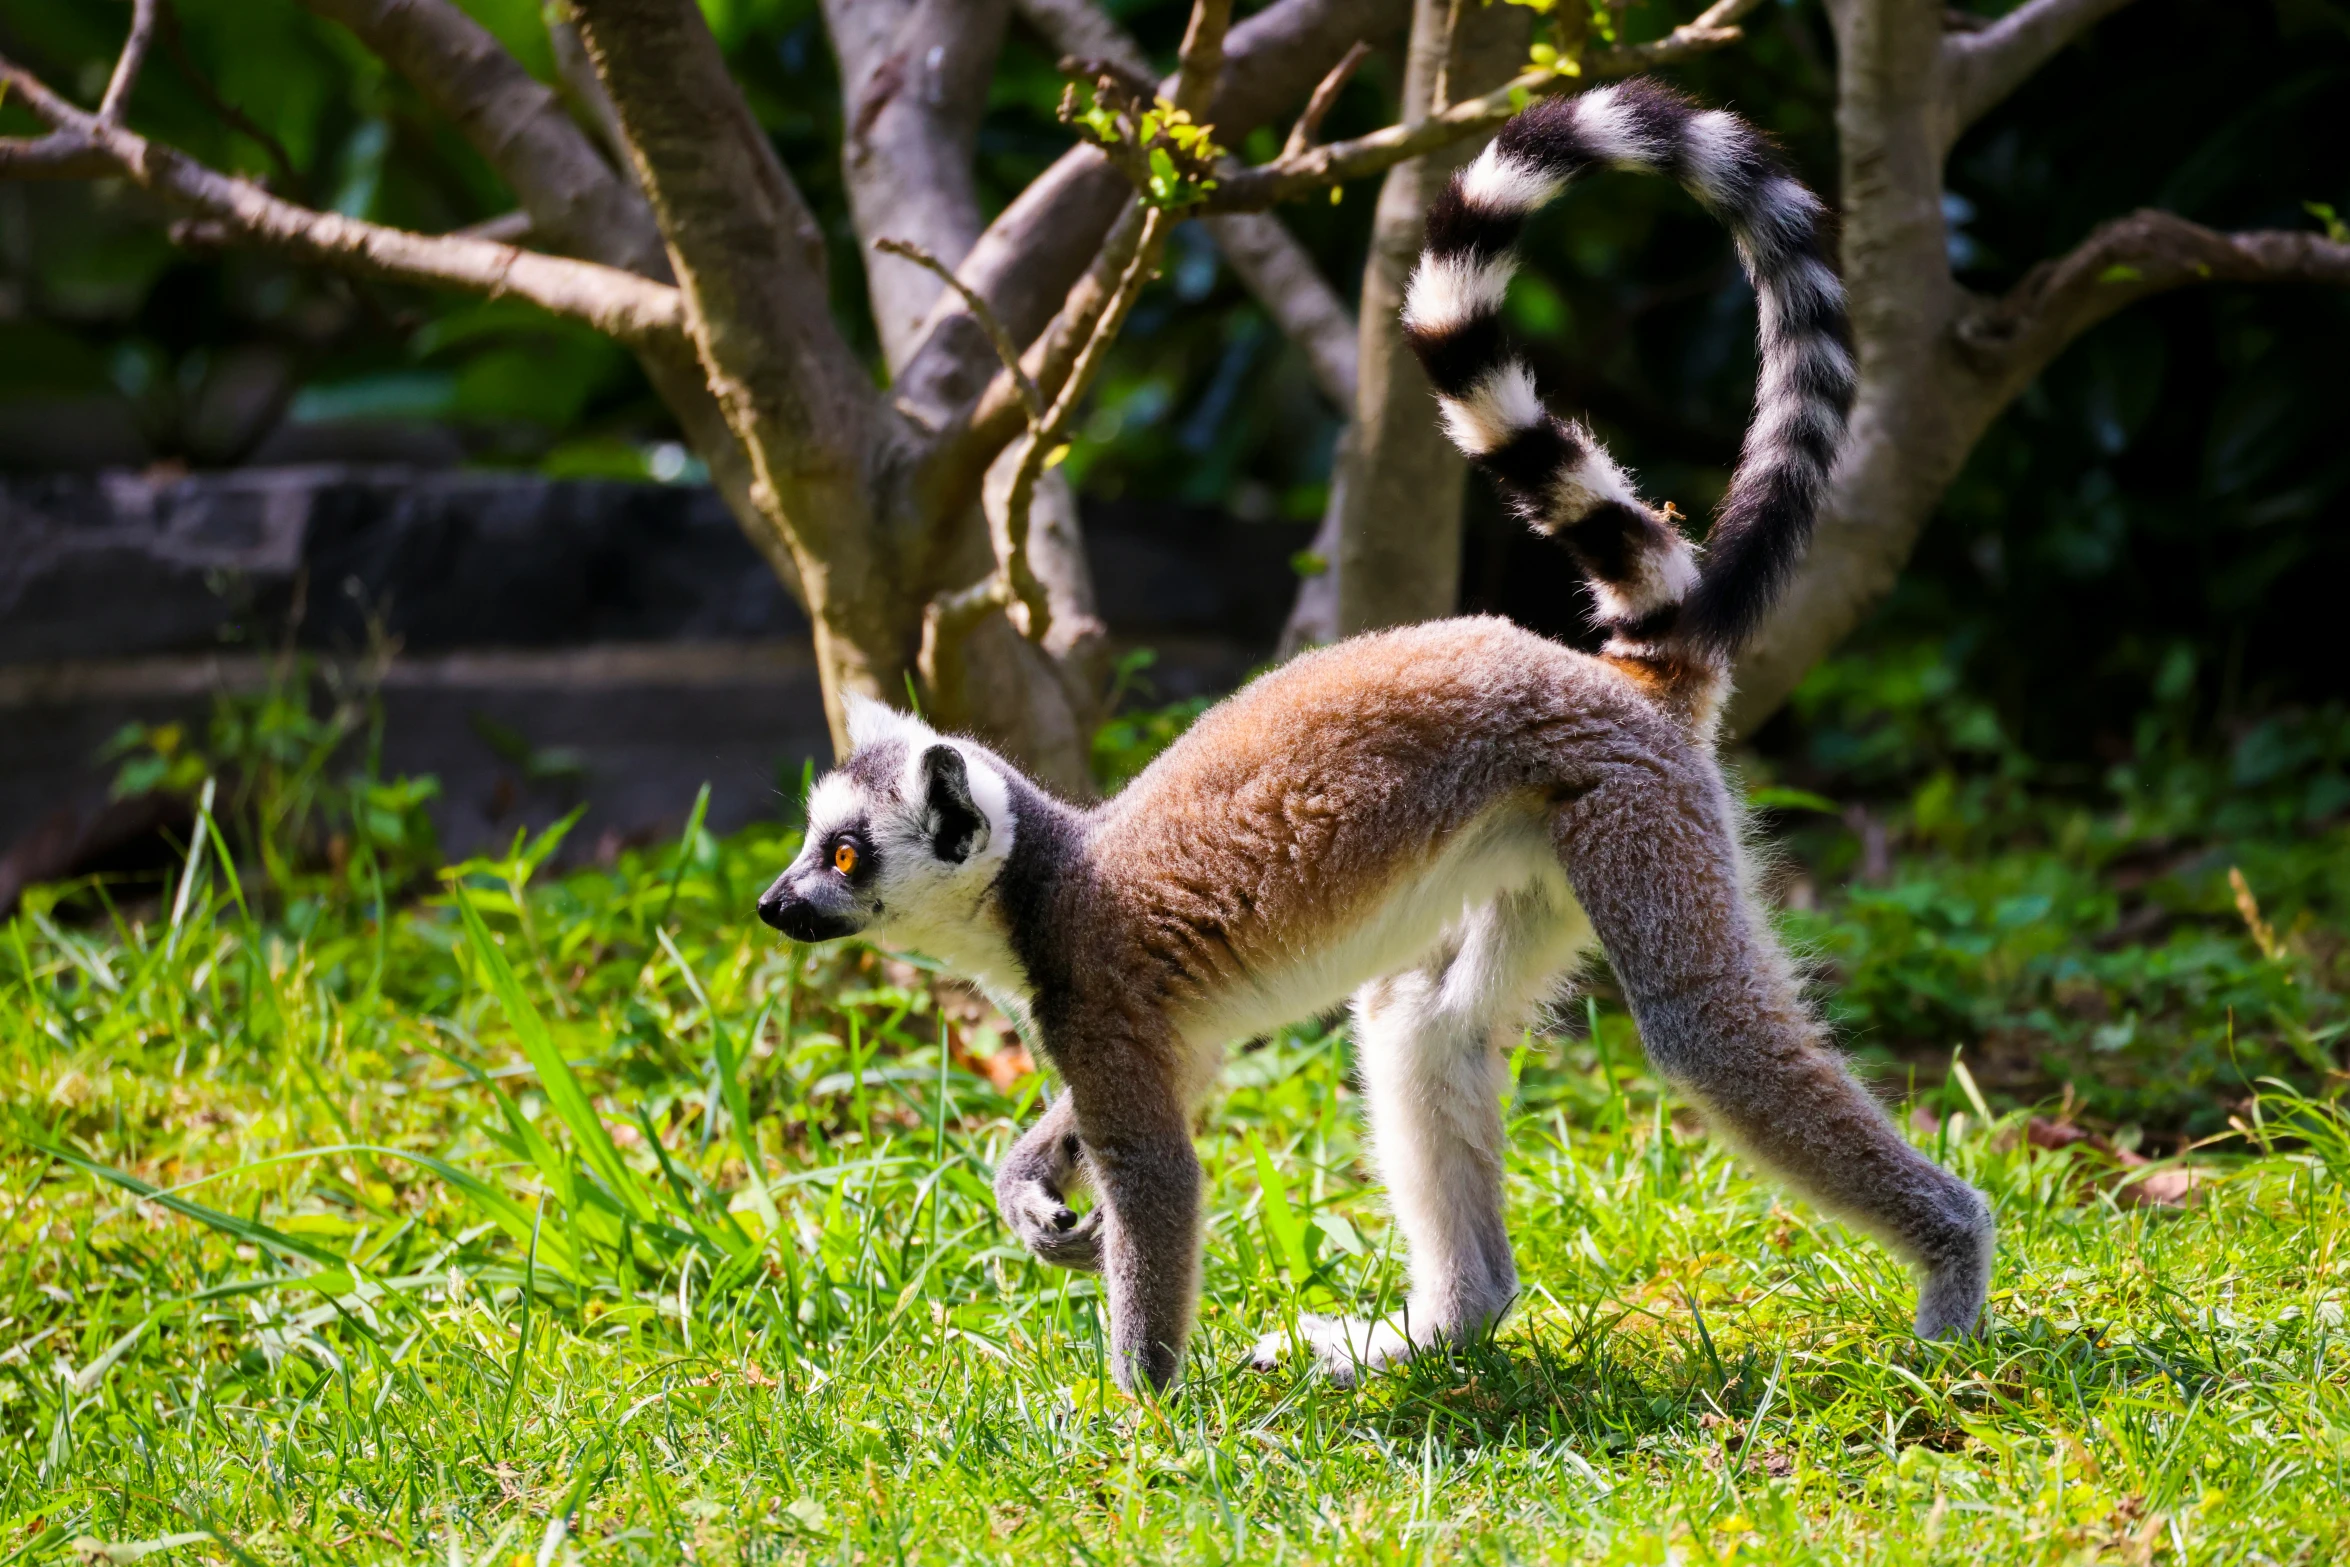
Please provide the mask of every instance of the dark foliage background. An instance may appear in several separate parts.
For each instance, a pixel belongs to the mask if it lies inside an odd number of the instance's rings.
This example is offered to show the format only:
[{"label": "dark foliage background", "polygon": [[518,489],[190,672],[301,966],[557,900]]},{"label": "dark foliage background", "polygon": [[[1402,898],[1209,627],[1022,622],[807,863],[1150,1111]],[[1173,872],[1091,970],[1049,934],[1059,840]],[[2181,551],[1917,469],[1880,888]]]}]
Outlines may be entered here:
[{"label": "dark foliage background", "polygon": [[[2089,770],[2122,759],[2158,686],[2212,735],[2342,689],[2329,602],[2350,561],[2342,369],[2350,359],[2350,299],[2317,288],[2188,291],[2126,313],[2078,344],[1986,439],[1871,639],[1935,639],[2035,759]],[[0,460],[17,467],[155,459],[206,466],[353,445],[583,473],[680,472],[667,419],[618,349],[524,308],[355,287],[247,255],[175,251],[136,194],[112,187],[0,185]],[[1953,252],[1969,285],[1996,291],[2106,218],[2151,203],[2218,226],[2308,225],[2313,201],[2350,212],[2341,130],[2350,120],[2350,9],[2334,0],[2139,0],[2056,61],[1960,147],[1947,204]],[[1616,178],[1579,188],[1541,223],[1513,310],[1559,400],[1588,410],[1623,455],[1691,513],[1718,494],[1751,391],[1750,308],[1721,233],[1685,198],[1657,182]],[[395,76],[289,0],[178,0],[179,35],[139,93],[140,122],[205,157],[270,177],[305,199],[432,230],[493,217],[507,206],[494,178]],[[1090,494],[1173,496],[1255,517],[1317,515],[1337,425],[1298,360],[1197,232],[1187,230],[1128,335],[1072,461]],[[709,0],[705,7],[798,179],[830,223],[840,316],[868,343],[859,262],[840,199],[838,86],[813,0]],[[1834,189],[1832,44],[1816,4],[1764,10],[1747,45],[1682,71],[1688,85],[1769,125],[1823,190]],[[1044,46],[1015,26],[980,153],[987,195],[1004,201],[1068,144],[1051,111],[1060,87]],[[1480,494],[1467,574],[1469,603],[1571,630],[1576,598],[1562,564],[1509,529]],[[0,44],[69,85],[100,80],[128,5],[0,0]],[[1284,214],[1344,290],[1354,287],[1374,191]],[[536,0],[467,0],[535,70],[552,77]],[[1392,97],[1392,61],[1380,60],[1347,95],[1334,129],[1369,128]],[[1173,0],[1112,5],[1155,52],[1171,52],[1185,9]],[[1653,3],[1631,12],[1636,32],[1669,20]],[[1765,746],[1796,746],[1783,723]]]}]

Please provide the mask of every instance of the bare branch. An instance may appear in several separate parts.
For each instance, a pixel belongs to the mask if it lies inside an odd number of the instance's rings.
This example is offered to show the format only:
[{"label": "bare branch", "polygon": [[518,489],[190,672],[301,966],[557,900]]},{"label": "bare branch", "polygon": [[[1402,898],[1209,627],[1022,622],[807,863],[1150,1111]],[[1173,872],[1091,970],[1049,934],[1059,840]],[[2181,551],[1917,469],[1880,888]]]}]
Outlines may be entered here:
[{"label": "bare branch", "polygon": [[176,67],[216,116],[235,131],[263,149],[274,164],[283,192],[299,195],[302,187],[299,171],[282,139],[223,97],[188,53],[175,8],[166,0],[160,17],[160,36]]},{"label": "bare branch", "polygon": [[[1143,212],[1131,196],[1086,273],[1071,287],[1059,311],[1021,358],[1022,369],[1044,398],[1056,398],[1074,362],[1091,336],[1139,239]],[[1010,376],[1000,370],[975,401],[966,422],[940,443],[933,456],[929,484],[936,495],[957,495],[977,484],[1022,427],[1023,408]]]},{"label": "bare branch", "polygon": [[99,120],[108,124],[120,124],[127,110],[129,96],[135,87],[155,36],[160,0],[134,0],[133,17],[129,32],[97,111]]},{"label": "bare branch", "polygon": [[481,239],[423,235],[310,209],[273,196],[249,181],[230,177],[73,106],[16,64],[0,57],[0,79],[45,123],[104,155],[109,170],[210,222],[221,234],[360,276],[528,300],[553,313],[582,321],[625,343],[640,345],[675,336],[685,323],[678,290],[602,265],[541,255]]},{"label": "bare branch", "polygon": [[1437,49],[1438,65],[1428,106],[1431,112],[1441,112],[1451,104],[1451,69],[1460,27],[1463,0],[1449,0]]},{"label": "bare branch", "polygon": [[1019,349],[983,297],[960,282],[946,264],[915,243],[891,238],[874,241],[873,250],[909,260],[932,273],[964,300],[989,338],[1007,375],[1011,377],[1032,425],[1042,421],[1046,413],[1036,384],[1021,365]]},{"label": "bare branch", "polygon": [[1358,328],[1353,314],[1319,272],[1310,256],[1272,213],[1214,215],[1202,221],[1247,287],[1291,340],[1305,352],[1319,389],[1343,416],[1354,409],[1358,372]]},{"label": "bare branch", "polygon": [[1169,96],[1176,108],[1192,115],[1196,119],[1204,119],[1223,71],[1224,43],[1231,19],[1232,0],[1195,0],[1181,48],[1175,88]]},{"label": "bare branch", "polygon": [[1977,369],[2014,391],[2039,373],[2074,338],[2132,302],[2182,287],[2214,282],[2305,282],[2350,287],[2350,246],[2315,232],[2270,230],[2223,234],[2169,213],[2148,208],[2102,225],[2071,253],[2035,267],[2011,292],[1960,318],[1953,330],[1964,352]]},{"label": "bare branch", "polygon": [[1136,205],[1140,221],[1121,221],[1101,259],[1118,274],[1048,411],[1034,420],[1011,454],[1012,468],[1000,494],[989,494],[986,507],[997,564],[987,577],[965,589],[941,595],[926,606],[920,667],[945,720],[959,719],[963,700],[962,643],[994,610],[1012,610],[1022,636],[1041,646],[1052,625],[1047,585],[1036,576],[1028,552],[1030,520],[1037,482],[1060,452],[1069,422],[1089,389],[1136,298],[1154,270],[1171,220],[1165,210]]},{"label": "bare branch", "polygon": [[1357,40],[1317,86],[1291,132],[1280,156],[1285,159],[1301,156],[1315,143],[1321,124],[1352,77],[1372,51],[1363,41]]},{"label": "bare branch", "polygon": [[2011,93],[2063,47],[2104,17],[2127,5],[2130,0],[2029,0],[2012,12],[1981,30],[1949,33],[1940,46],[1947,80],[1947,141],[1952,139]]},{"label": "bare branch", "polygon": [[[1237,214],[1205,220],[1204,225],[1241,279],[1285,333],[1305,351],[1319,387],[1343,413],[1352,410],[1356,355],[1356,326],[1351,312],[1322,278],[1302,246],[1271,215]],[[1130,35],[1093,0],[1019,0],[1021,15],[1064,55],[1060,65],[1065,75],[1119,74],[1139,97],[1155,93],[1146,56]],[[1309,145],[1320,122],[1371,49],[1358,39],[1315,89],[1289,140],[1293,150]]]},{"label": "bare branch", "polygon": [[[1010,0],[825,0],[824,15],[840,69],[847,123],[841,165],[855,231],[867,242],[886,233],[913,242],[951,264],[960,264],[986,225],[974,169],[978,133],[1010,11]],[[922,328],[941,296],[940,284],[924,270],[884,253],[865,273],[868,300],[887,363],[897,367],[919,345]]]},{"label": "bare branch", "polygon": [[[1015,10],[1059,55],[1106,66],[1140,82],[1156,81],[1149,59],[1122,26],[1094,0],[1015,0]],[[1093,74],[1090,70],[1070,73],[1064,66],[1064,74]]]},{"label": "bare branch", "polygon": [[548,20],[550,50],[560,83],[587,116],[602,146],[618,167],[633,178],[625,136],[616,109],[596,72],[574,21],[558,16],[550,9]]},{"label": "bare branch", "polygon": [[116,164],[106,153],[82,137],[61,131],[34,138],[0,137],[0,179],[86,179],[102,177],[117,172]]},{"label": "bare branch", "polygon": [[1593,52],[1583,57],[1577,74],[1551,68],[1530,69],[1499,88],[1412,123],[1394,125],[1353,140],[1311,148],[1294,157],[1286,155],[1270,163],[1225,174],[1204,209],[1217,212],[1261,210],[1335,184],[1368,176],[1430,151],[1494,129],[1517,113],[1527,98],[1575,89],[1597,81],[1627,76],[1737,42],[1744,34],[1734,23],[1762,0],[1717,0],[1702,15],[1654,42]]},{"label": "bare branch", "polygon": [[[1078,147],[1059,159],[1000,213],[957,269],[963,281],[988,298],[1015,339],[1029,338],[1050,321],[1092,259],[1130,192],[1125,180],[1092,147]],[[1224,41],[1223,82],[1206,117],[1229,142],[1298,102],[1354,39],[1384,40],[1400,31],[1408,14],[1408,0],[1276,0],[1234,26]],[[894,386],[898,406],[950,444],[961,442],[973,404],[996,372],[992,351],[959,298],[944,300],[926,324],[923,347],[902,367]],[[947,466],[961,465],[959,450]]]},{"label": "bare branch", "polygon": [[[39,138],[0,138],[0,178],[78,179],[100,177],[115,172],[113,159],[87,135],[60,127]],[[95,116],[96,124],[119,125],[153,42],[157,25],[159,0],[134,0],[133,19]]]},{"label": "bare branch", "polygon": [[[317,12],[338,21],[399,71],[454,124],[521,200],[528,233],[544,248],[561,250],[668,282],[672,275],[664,240],[636,177],[618,118],[571,21],[551,20],[549,34],[558,69],[607,144],[600,150],[551,94],[500,47],[495,39],[448,0],[304,0]],[[731,430],[691,342],[680,338],[637,355],[657,394],[678,420],[689,444],[710,466],[712,480],[749,538],[795,597],[805,599],[794,559],[777,529],[753,501],[754,475],[748,453]],[[525,232],[490,235],[520,243]],[[176,33],[167,29],[166,44],[177,48]]]},{"label": "bare branch", "polygon": [[447,116],[515,194],[542,245],[664,280],[670,275],[661,235],[643,198],[600,154],[551,89],[524,70],[491,34],[450,0],[301,0],[308,9],[342,25],[411,82],[438,111]]}]

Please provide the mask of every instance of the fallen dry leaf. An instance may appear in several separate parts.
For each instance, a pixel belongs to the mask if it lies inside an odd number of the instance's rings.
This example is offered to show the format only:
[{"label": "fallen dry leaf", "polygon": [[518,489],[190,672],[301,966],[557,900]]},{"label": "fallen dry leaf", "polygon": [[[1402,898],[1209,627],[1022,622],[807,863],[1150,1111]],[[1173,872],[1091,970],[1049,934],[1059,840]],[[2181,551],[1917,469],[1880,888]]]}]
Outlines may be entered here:
[{"label": "fallen dry leaf", "polygon": [[2115,1192],[2116,1200],[2126,1206],[2186,1207],[2200,1200],[2202,1189],[2218,1180],[2219,1172],[2210,1166],[2182,1165],[2158,1170],[2120,1185]]}]

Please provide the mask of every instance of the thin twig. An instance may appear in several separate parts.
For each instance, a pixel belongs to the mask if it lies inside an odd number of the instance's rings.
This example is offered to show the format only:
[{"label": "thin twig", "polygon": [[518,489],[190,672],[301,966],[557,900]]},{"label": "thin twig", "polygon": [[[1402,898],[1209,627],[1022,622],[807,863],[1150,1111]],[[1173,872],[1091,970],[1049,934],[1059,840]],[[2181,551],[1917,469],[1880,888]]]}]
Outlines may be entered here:
[{"label": "thin twig", "polygon": [[134,0],[133,17],[127,37],[97,111],[98,120],[107,124],[120,124],[127,110],[128,99],[137,82],[155,35],[160,0]]},{"label": "thin twig", "polygon": [[290,152],[276,135],[222,96],[195,63],[186,46],[176,11],[170,0],[163,0],[160,17],[160,37],[175,66],[215,115],[237,132],[261,147],[270,157],[287,192],[300,193],[303,182]]},{"label": "thin twig", "polygon": [[1032,427],[1042,421],[1046,411],[1038,387],[1021,365],[1019,349],[985,298],[963,282],[940,259],[914,242],[884,237],[873,242],[873,250],[912,262],[931,272],[964,300],[990,341],[1006,373],[1010,374]]},{"label": "thin twig", "polygon": [[[964,718],[963,643],[989,615],[999,610],[1015,611],[1021,635],[1041,646],[1053,622],[1048,591],[1030,565],[1028,546],[1034,491],[1145,283],[1152,274],[1172,217],[1161,208],[1142,208],[1137,200],[1115,226],[1088,278],[1111,272],[1117,279],[1095,314],[1053,402],[1022,436],[1000,503],[986,506],[996,565],[987,576],[965,588],[941,594],[926,605],[919,665],[933,705],[946,723]],[[1064,314],[1083,306],[1074,298]]]},{"label": "thin twig", "polygon": [[1725,46],[1744,37],[1735,23],[1762,0],[1717,0],[1703,14],[1654,42],[1593,52],[1582,57],[1578,74],[1547,66],[1528,70],[1503,86],[1412,123],[1394,125],[1352,140],[1312,147],[1264,165],[1221,169],[1218,186],[1193,213],[1260,210],[1341,183],[1381,172],[1401,162],[1499,126],[1520,111],[1528,99],[1628,75]]},{"label": "thin twig", "polygon": [[1283,161],[1300,156],[1314,144],[1322,123],[1362,63],[1372,52],[1369,45],[1358,39],[1318,84],[1291,132],[1280,156]]},{"label": "thin twig", "polygon": [[1022,439],[1000,514],[989,517],[1000,564],[1012,599],[1022,610],[1022,634],[1040,645],[1050,628],[1051,610],[1045,586],[1034,574],[1026,551],[1035,484],[1061,445],[1068,423],[1088,390],[1138,293],[1156,264],[1169,216],[1163,209],[1145,209],[1140,225],[1132,230],[1132,251],[1124,258],[1121,273],[1048,411]]},{"label": "thin twig", "polygon": [[[609,266],[550,256],[484,240],[420,234],[304,207],[273,195],[252,181],[229,176],[71,104],[22,67],[0,56],[0,83],[45,124],[104,157],[106,168],[216,226],[219,233],[364,277],[456,289],[488,296],[512,295],[592,326],[631,346],[674,341],[684,329],[683,301],[679,290]],[[0,144],[0,165],[17,149]]]},{"label": "thin twig", "polygon": [[1206,116],[1223,71],[1224,57],[1223,45],[1233,10],[1232,0],[1195,0],[1180,52],[1176,86],[1172,101],[1177,108],[1198,119]]},{"label": "thin twig", "polygon": [[1133,253],[1050,409],[1030,435],[1018,457],[1006,500],[1004,525],[1007,574],[1014,596],[1026,610],[1029,623],[1023,630],[1031,641],[1041,642],[1049,626],[1050,610],[1043,584],[1035,578],[1027,563],[1027,540],[1034,485],[1059,447],[1078,405],[1083,400],[1140,291],[1153,272],[1171,216],[1164,208],[1151,208],[1145,211]]}]

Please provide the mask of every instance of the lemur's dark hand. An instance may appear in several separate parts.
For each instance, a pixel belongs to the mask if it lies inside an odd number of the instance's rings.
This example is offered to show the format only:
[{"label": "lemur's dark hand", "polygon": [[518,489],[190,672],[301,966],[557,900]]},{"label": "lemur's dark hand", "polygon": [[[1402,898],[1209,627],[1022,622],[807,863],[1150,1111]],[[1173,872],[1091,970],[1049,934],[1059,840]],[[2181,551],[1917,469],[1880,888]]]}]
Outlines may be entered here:
[{"label": "lemur's dark hand", "polygon": [[1065,1094],[1049,1103],[1041,1116],[1006,1154],[997,1171],[995,1187],[1000,1215],[1018,1240],[1041,1261],[1073,1270],[1100,1271],[1100,1211],[1079,1216],[1068,1204],[1065,1193],[1086,1181],[1082,1147],[1075,1130],[1072,1100]]},{"label": "lemur's dark hand", "polygon": [[1017,1239],[1042,1262],[1071,1270],[1095,1272],[1100,1268],[1100,1210],[1079,1215],[1066,1204],[1060,1191],[1048,1181],[1034,1180],[1008,1190],[999,1190],[999,1204],[1003,1217]]}]

